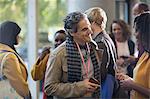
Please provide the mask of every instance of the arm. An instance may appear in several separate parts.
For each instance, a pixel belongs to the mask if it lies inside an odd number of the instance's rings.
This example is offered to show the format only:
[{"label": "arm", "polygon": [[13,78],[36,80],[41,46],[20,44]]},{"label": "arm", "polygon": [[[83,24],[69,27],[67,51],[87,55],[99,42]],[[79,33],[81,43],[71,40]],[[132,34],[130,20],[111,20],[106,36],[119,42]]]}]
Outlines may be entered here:
[{"label": "arm", "polygon": [[4,74],[8,79],[11,85],[16,91],[18,94],[24,97],[30,96],[30,93],[26,79],[27,74],[24,73],[26,73],[25,70],[21,70],[21,65],[20,65],[18,60],[16,56],[13,54],[9,54],[6,58],[4,64],[3,72]]},{"label": "arm", "polygon": [[133,83],[132,88],[133,90],[137,91],[142,94],[148,97],[150,97],[150,88],[147,88],[143,87],[140,85],[136,83]]},{"label": "arm", "polygon": [[42,80],[44,77],[47,64],[48,59],[50,52],[50,47],[45,47],[42,52],[33,66],[32,70],[31,71],[31,75],[34,81],[35,79],[35,81],[38,80]]},{"label": "arm", "polygon": [[102,60],[101,66],[101,70],[100,68],[101,72],[100,70],[101,74],[101,78],[102,82],[106,79],[107,71],[106,64],[107,66],[108,58],[108,54],[107,49],[104,43],[103,42],[99,42],[98,45],[99,49],[102,49],[103,51],[102,59],[101,62]]},{"label": "arm", "polygon": [[40,60],[40,58],[38,58],[36,62],[33,66],[32,70],[31,71],[31,75],[33,79],[33,80],[37,81],[35,80],[41,80],[45,77],[44,76],[46,69],[48,59],[49,55],[48,53],[43,59],[44,60]]},{"label": "arm", "polygon": [[146,96],[149,96],[150,94],[150,88],[146,88],[134,82],[133,79],[128,76],[124,75],[121,76],[122,75],[119,75],[120,77],[120,81],[121,79],[120,84],[123,88],[124,88],[128,90],[134,90]]},{"label": "arm", "polygon": [[[147,65],[147,68],[146,69],[147,71],[144,73],[145,76],[146,76],[146,79],[145,79],[147,83],[147,87],[144,87],[141,85],[135,82],[133,84],[132,89],[150,98],[150,62],[147,62],[146,66]],[[146,74],[146,75],[145,75]]]}]

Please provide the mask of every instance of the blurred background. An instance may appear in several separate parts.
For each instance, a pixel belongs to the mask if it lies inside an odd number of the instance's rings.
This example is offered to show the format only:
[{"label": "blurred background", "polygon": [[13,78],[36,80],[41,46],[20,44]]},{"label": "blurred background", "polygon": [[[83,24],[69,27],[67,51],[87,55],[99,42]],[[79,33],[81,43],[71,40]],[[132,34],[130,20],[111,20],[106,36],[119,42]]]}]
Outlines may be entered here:
[{"label": "blurred background", "polygon": [[[106,12],[108,17],[107,30],[109,34],[109,29],[111,22],[112,24],[113,19],[122,19],[129,24],[132,29],[133,25],[133,21],[132,8],[135,3],[140,2],[144,2],[148,4],[150,4],[150,0],[0,0],[0,23],[6,20],[10,20],[14,21],[19,24],[19,25],[22,29],[21,34],[21,42],[17,47],[17,49],[19,53],[24,60],[26,62],[29,73],[29,79],[28,79],[33,99],[41,99],[40,89],[41,87],[39,83],[32,80],[30,73],[32,66],[41,50],[44,46],[53,46],[53,36],[56,31],[60,29],[63,29],[63,21],[64,17],[70,12],[77,11],[85,12],[84,11],[91,7],[95,7],[95,6],[103,8]],[[135,41],[133,35],[133,40]]]}]

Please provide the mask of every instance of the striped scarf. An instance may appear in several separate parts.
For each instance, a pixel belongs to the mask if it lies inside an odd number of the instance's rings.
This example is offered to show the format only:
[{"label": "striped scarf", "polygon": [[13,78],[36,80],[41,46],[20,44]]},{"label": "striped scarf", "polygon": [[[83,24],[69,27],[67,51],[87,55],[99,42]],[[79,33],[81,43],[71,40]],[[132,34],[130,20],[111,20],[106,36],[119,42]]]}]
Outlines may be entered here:
[{"label": "striped scarf", "polygon": [[[73,38],[69,37],[67,37],[66,40],[66,45],[67,57],[68,73],[68,82],[76,82],[81,81],[83,80],[81,72],[82,72],[81,69],[81,63],[82,63],[80,55],[77,48],[76,44],[73,40]],[[94,50],[90,44],[89,43],[90,51],[90,55],[92,62],[94,70],[94,78],[95,78],[100,81],[101,81],[100,78],[100,68],[98,64]],[[94,92],[94,97],[99,97],[96,95],[99,95],[99,91],[101,90],[98,90],[95,94]]]}]

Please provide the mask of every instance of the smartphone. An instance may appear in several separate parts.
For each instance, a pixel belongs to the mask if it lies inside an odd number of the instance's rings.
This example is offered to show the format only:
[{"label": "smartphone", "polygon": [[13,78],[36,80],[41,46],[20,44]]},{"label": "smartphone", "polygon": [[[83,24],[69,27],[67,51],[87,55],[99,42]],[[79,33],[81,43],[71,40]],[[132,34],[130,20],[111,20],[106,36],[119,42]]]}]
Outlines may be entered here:
[{"label": "smartphone", "polygon": [[127,56],[119,56],[124,59],[130,58]]},{"label": "smartphone", "polygon": [[94,83],[100,85],[100,82],[96,79],[92,77],[92,78],[89,79],[89,82]]}]

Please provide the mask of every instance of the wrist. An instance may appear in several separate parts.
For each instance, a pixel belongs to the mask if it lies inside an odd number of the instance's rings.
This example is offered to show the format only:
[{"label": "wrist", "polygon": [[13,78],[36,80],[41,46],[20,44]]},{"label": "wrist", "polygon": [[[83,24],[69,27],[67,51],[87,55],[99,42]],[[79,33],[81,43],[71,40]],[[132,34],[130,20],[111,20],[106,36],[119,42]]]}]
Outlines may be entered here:
[{"label": "wrist", "polygon": [[132,81],[130,85],[131,89],[134,90],[136,85],[136,83],[132,80],[134,79],[131,79]]}]

